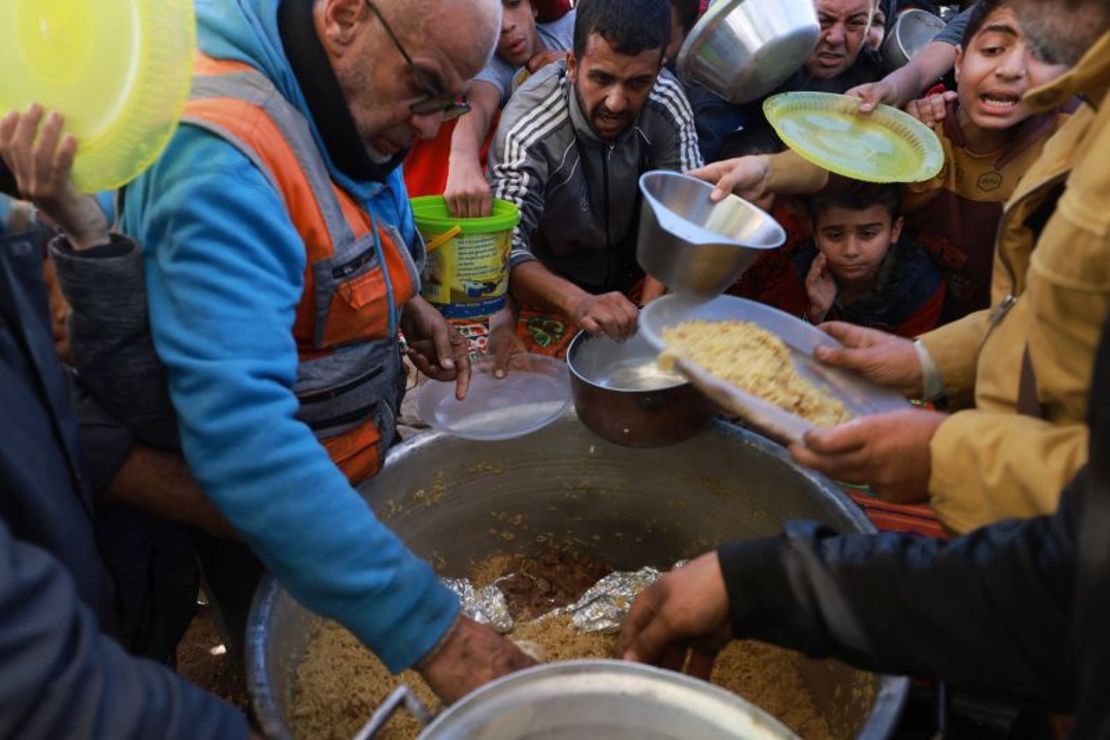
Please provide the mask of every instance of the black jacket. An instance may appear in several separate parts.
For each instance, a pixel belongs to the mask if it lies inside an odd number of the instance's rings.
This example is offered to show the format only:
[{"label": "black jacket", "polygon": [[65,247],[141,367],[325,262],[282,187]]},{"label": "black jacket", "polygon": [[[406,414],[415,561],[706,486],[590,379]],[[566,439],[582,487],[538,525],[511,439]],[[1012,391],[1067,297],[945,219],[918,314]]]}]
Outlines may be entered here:
[{"label": "black jacket", "polygon": [[1097,358],[1090,404],[1090,464],[1067,486],[1055,516],[999,522],[948,542],[904,534],[839,535],[809,522],[790,522],[781,537],[729,544],[719,550],[729,596],[734,634],[756,638],[819,656],[832,656],[876,672],[943,678],[961,687],[998,692],[1051,710],[1075,712],[1075,737],[1110,737],[1110,325],[1108,321]]},{"label": "black jacket", "polygon": [[70,411],[65,377],[55,354],[42,279],[43,245],[28,237],[0,239],[0,657],[0,737],[41,738],[245,738],[248,726],[240,713],[197,689],[158,664],[130,657],[104,631],[114,622],[115,600],[93,536],[93,509],[82,474],[77,426]]}]

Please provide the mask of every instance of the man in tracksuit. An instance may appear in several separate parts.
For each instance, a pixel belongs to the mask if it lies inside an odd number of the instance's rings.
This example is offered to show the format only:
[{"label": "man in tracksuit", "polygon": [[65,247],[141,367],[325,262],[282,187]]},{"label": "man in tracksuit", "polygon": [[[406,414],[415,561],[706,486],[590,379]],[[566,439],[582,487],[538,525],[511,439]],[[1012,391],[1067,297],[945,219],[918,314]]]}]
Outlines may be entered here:
[{"label": "man in tracksuit", "polygon": [[[596,0],[579,8],[575,26],[573,55],[536,73],[513,97],[503,111],[490,160],[489,175],[494,196],[517,204],[523,217],[514,235],[510,264],[510,291],[516,300],[531,307],[565,314],[586,331],[622,339],[633,333],[638,309],[625,295],[640,279],[635,253],[640,196],[637,185],[640,174],[650,169],[685,171],[700,164],[694,119],[679,82],[661,67],[670,37],[670,6],[666,0]],[[648,279],[644,299],[662,292],[662,286]]]}]

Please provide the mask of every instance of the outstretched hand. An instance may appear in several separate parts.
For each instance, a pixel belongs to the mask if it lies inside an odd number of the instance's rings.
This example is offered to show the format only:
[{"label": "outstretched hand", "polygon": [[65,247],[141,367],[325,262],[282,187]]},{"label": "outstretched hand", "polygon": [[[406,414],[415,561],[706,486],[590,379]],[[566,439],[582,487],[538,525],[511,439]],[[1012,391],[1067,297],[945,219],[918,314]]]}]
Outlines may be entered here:
[{"label": "outstretched hand", "polygon": [[517,670],[533,666],[536,661],[529,657],[508,639],[463,615],[458,621],[443,646],[437,653],[418,664],[416,668],[428,685],[445,704],[451,704],[485,683]]},{"label": "outstretched hand", "polygon": [[718,201],[733,193],[751,202],[756,202],[767,196],[767,178],[770,168],[766,155],[753,155],[715,162],[689,172],[690,176],[698,178],[716,186],[710,196],[711,200]]},{"label": "outstretched hand", "polygon": [[839,480],[850,483],[870,485],[880,498],[898,504],[917,503],[927,500],[931,466],[930,443],[936,431],[948,416],[942,413],[917,409],[909,409],[885,414],[862,417],[831,428],[814,429],[807,433],[802,442],[790,445],[790,453],[797,462]]},{"label": "outstretched hand", "polygon": [[732,638],[728,599],[718,555],[715,551],[700,556],[683,567],[669,572],[639,595],[622,627],[617,643],[617,656],[624,659],[660,665],[673,670],[682,670],[708,680],[717,654]]},{"label": "outstretched hand", "polygon": [[913,341],[887,333],[842,322],[823,323],[819,328],[843,344],[843,348],[818,347],[815,353],[817,359],[827,364],[855,371],[871,382],[896,390],[908,398],[921,398],[924,380],[922,368]]},{"label": "outstretched hand", "polygon": [[946,92],[930,95],[923,98],[911,101],[905,107],[906,112],[928,126],[932,126],[944,120],[947,116],[948,104],[958,98],[956,91],[944,91]]},{"label": "outstretched hand", "polygon": [[471,371],[468,345],[465,337],[449,324],[435,308],[419,295],[407,302],[402,318],[402,327],[409,345],[409,357],[420,372],[433,379],[443,381],[456,381],[456,399],[464,400],[469,384]]},{"label": "outstretched hand", "polygon": [[80,193],[72,180],[71,173],[77,150],[77,140],[71,135],[63,135],[64,117],[54,112],[44,116],[44,109],[35,103],[24,113],[12,112],[0,119],[0,156],[15,178],[21,197],[33,203],[44,217],[63,232],[75,250],[105,243],[109,240],[108,223],[95,200]]}]

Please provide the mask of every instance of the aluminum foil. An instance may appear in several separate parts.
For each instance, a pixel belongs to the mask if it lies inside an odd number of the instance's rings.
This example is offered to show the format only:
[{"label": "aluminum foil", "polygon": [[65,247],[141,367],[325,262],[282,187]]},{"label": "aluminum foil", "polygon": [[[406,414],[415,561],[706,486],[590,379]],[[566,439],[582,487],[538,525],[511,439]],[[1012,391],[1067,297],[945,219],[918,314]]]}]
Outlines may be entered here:
[{"label": "aluminum foil", "polygon": [[[574,604],[549,612],[538,619],[570,614],[573,628],[582,633],[617,633],[639,593],[659,579],[664,573],[650,566],[633,572],[613,572],[597,582]],[[515,627],[504,594],[496,584],[478,590],[469,579],[441,579],[443,583],[459,597],[464,614],[480,623],[488,625],[503,635],[510,632]],[[687,561],[678,561],[672,568],[680,568]]]},{"label": "aluminum foil", "polygon": [[501,634],[511,632],[514,626],[504,594],[495,584],[478,590],[469,579],[446,579],[441,579],[445,586],[455,593],[460,599],[461,607],[465,615],[478,622],[489,626]]},{"label": "aluminum foil", "polygon": [[576,603],[549,613],[545,617],[570,614],[572,625],[577,631],[584,633],[613,633],[618,632],[634,601],[641,591],[652,584],[661,577],[662,572],[652,567],[646,567],[635,572],[614,572],[604,577],[584,594]]}]

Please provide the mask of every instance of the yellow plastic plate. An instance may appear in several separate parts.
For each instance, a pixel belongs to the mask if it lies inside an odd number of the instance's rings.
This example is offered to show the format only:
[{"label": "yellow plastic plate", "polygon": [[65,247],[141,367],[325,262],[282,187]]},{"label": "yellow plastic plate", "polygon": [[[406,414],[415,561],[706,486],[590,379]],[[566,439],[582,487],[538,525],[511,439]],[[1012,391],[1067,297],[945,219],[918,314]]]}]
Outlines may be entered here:
[{"label": "yellow plastic plate", "polygon": [[911,116],[890,106],[881,105],[870,114],[858,114],[859,99],[851,96],[812,92],[792,92],[773,96],[764,101],[763,108],[766,118],[785,143],[802,157],[836,174],[863,181],[879,183],[925,181],[935,176],[943,167],[944,155],[940,142],[933,131]]},{"label": "yellow plastic plate", "polygon": [[12,110],[25,110],[33,101],[66,115],[66,131],[78,137],[79,145],[73,175],[78,186],[85,192],[115,189],[136,176],[157,158],[173,133],[188,96],[196,34],[193,0],[2,0],[0,10],[0,116]]}]

